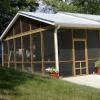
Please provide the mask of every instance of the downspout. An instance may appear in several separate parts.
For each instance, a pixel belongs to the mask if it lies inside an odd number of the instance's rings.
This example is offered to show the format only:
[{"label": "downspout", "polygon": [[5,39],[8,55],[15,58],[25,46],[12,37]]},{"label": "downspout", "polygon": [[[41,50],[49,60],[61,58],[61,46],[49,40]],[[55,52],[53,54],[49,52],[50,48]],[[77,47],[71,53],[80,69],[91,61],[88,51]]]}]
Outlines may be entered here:
[{"label": "downspout", "polygon": [[57,32],[60,27],[59,25],[55,28],[54,35],[54,42],[55,54],[55,61],[56,69],[59,73],[59,61],[58,48],[58,39]]}]

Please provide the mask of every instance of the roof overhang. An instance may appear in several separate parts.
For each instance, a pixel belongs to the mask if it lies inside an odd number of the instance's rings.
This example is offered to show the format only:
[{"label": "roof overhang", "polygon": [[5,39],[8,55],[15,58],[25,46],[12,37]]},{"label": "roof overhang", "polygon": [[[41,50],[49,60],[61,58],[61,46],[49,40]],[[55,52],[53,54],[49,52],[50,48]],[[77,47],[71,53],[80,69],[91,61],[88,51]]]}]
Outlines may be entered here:
[{"label": "roof overhang", "polygon": [[42,22],[55,26],[59,26],[59,24],[62,29],[62,27],[67,28],[75,28],[90,29],[100,29],[100,22],[98,22],[94,20],[89,19],[87,18],[88,19],[85,18],[76,16],[72,14],[71,15],[69,14],[55,13],[57,14],[47,14],[41,13],[27,12],[18,12],[11,22],[10,23],[3,33],[0,38],[2,40],[3,38],[15,22],[19,17],[20,16],[22,16],[32,19]]},{"label": "roof overhang", "polygon": [[19,17],[20,16],[22,16],[32,19],[42,22],[52,25],[54,25],[56,24],[52,21],[50,21],[43,19],[33,16],[27,14],[21,13],[23,12],[18,12],[12,20],[5,30],[2,34],[0,38],[1,41],[3,38],[9,30],[13,25],[15,22]]}]

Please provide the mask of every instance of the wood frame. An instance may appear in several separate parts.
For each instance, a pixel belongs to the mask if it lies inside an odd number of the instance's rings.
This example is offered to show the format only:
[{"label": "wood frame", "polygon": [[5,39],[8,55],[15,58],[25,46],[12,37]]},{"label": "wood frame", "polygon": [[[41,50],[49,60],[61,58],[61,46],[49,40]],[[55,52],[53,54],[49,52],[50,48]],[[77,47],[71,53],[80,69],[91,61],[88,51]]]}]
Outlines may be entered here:
[{"label": "wood frame", "polygon": [[85,44],[86,42],[85,47],[85,54],[86,52],[85,56],[86,62],[86,68],[87,66],[86,71],[87,76],[89,72],[88,67],[88,56],[87,43],[87,30],[85,30],[86,40]]},{"label": "wood frame", "polygon": [[31,62],[32,74],[34,73],[34,67],[32,61],[33,63],[33,55],[32,57],[33,53],[32,44],[33,46],[32,37],[31,31],[32,29],[31,24],[29,25],[30,27],[30,46],[31,58]]},{"label": "wood frame", "polygon": [[[42,63],[42,70],[41,68],[43,75],[44,73],[44,63],[55,63],[55,61],[44,61],[44,52],[43,37],[43,31],[50,30],[48,29],[52,29],[54,28],[53,26],[41,27],[37,29],[32,30],[31,25],[30,23],[30,30],[26,32],[22,32],[23,28],[22,30],[22,22],[20,18],[20,24],[21,34],[16,34],[16,36],[13,32],[13,36],[8,37],[3,41],[6,41],[8,45],[8,57],[10,56],[9,51],[9,40],[13,40],[14,44],[14,56],[15,70],[16,68],[16,63],[20,63],[22,64],[22,70],[24,70],[24,63],[31,63],[32,70],[32,74],[34,71],[34,63]],[[86,74],[88,74],[88,60],[91,60],[100,59],[100,58],[88,59],[88,55],[87,44],[87,29],[85,28],[74,28],[70,27],[72,28],[63,28],[66,29],[71,29],[72,33],[72,60],[60,61],[59,62],[59,63],[63,63],[72,62],[73,64],[72,69],[73,67],[73,73],[74,77],[76,75],[75,70],[75,62],[77,62],[79,61],[75,61],[75,53],[74,48],[75,44],[74,46],[74,41],[85,41],[85,50],[86,54],[85,52],[86,65],[87,69],[86,70]],[[21,38],[21,48],[23,51],[23,37],[26,36],[29,35],[30,35],[30,45],[31,57],[31,61],[29,62],[24,62],[23,52],[22,55],[22,61],[20,62],[21,61],[16,61],[16,54],[15,56],[16,48],[15,39],[17,38]],[[41,52],[42,60],[40,61],[34,61],[33,57],[32,56],[33,51],[32,46],[33,42],[32,41],[32,35],[37,34],[35,33],[40,33],[41,39]],[[84,39],[78,39],[73,37],[73,33],[74,35],[73,30],[75,29],[83,29],[85,30],[86,38]],[[8,61],[8,67],[10,66],[10,62]],[[2,65],[6,62],[3,60],[2,63]],[[100,38],[100,29],[99,31],[99,40]],[[2,56],[2,60],[4,58],[3,55],[4,57],[4,53]],[[82,73],[80,69],[80,73],[82,76]],[[97,29],[93,29],[89,28],[92,30],[96,30]],[[84,62],[85,61],[80,61],[80,62]],[[7,59],[9,60],[9,58]],[[81,67],[81,63],[80,64]],[[14,30],[13,31],[14,33]]]},{"label": "wood frame", "polygon": [[[45,74],[45,70],[44,61],[44,40],[43,35],[43,31],[40,32],[41,42],[41,51],[42,63],[42,74]],[[41,21],[40,24],[40,28],[42,28],[41,25]]]},{"label": "wood frame", "polygon": [[[87,32],[85,30],[85,34],[86,38],[81,38],[83,39],[78,38],[74,38],[74,36],[72,39],[73,43],[72,41],[73,45],[73,68],[74,72],[73,70],[73,75],[76,76],[76,71],[74,71],[78,69],[75,68],[75,63],[78,62],[80,63],[80,75],[82,75],[82,71],[81,62],[86,62],[86,74],[88,74],[88,57],[87,44]],[[75,61],[75,51],[74,46],[75,48],[74,42],[84,42],[85,44],[85,61]],[[73,32],[73,34],[74,34],[74,33]]]},{"label": "wood frame", "polygon": [[[16,68],[16,46],[15,39],[13,39],[14,45],[14,58],[15,70]],[[13,36],[15,33],[15,29],[13,27]]]},{"label": "wood frame", "polygon": [[42,63],[42,74],[44,74],[45,73],[44,68],[44,51],[43,38],[43,33],[42,32],[40,33],[41,37],[40,35],[41,39],[41,51]]},{"label": "wood frame", "polygon": [[72,73],[73,71],[73,76],[77,75],[74,73],[76,73],[75,70],[75,54],[74,47],[74,43],[73,38],[74,40],[74,33],[72,29],[72,53],[73,65],[73,69]]},{"label": "wood frame", "polygon": [[[21,43],[22,55],[22,71],[24,71],[24,62],[23,49],[23,37],[21,35]],[[22,26],[22,22],[20,18],[20,30],[22,35],[22,29],[23,31]]]},{"label": "wood frame", "polygon": [[16,38],[28,35],[33,34],[34,34],[44,31],[49,30],[55,28],[51,26],[47,26],[47,27],[40,28],[29,31],[21,33],[22,34],[17,34],[11,37],[7,37],[4,41],[10,40]]},{"label": "wood frame", "polygon": [[5,43],[1,42],[2,48],[2,66],[4,66],[4,44]]},{"label": "wood frame", "polygon": [[7,40],[8,50],[8,69],[10,67],[10,63],[9,58],[10,54],[9,49],[9,42]]}]

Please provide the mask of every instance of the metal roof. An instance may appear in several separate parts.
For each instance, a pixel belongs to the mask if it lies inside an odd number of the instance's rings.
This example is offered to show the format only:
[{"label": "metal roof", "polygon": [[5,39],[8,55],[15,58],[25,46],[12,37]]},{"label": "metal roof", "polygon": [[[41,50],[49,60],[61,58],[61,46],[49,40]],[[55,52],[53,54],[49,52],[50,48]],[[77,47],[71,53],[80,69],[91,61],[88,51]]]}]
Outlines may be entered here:
[{"label": "metal roof", "polygon": [[62,14],[71,15],[77,17],[83,18],[96,21],[99,22],[100,22],[100,15],[96,15],[86,14],[74,13],[63,12],[59,12]]},{"label": "metal roof", "polygon": [[93,28],[97,29],[98,28],[99,30],[100,26],[100,17],[99,15],[95,15],[79,14],[71,13],[61,12],[54,14],[39,13],[33,12],[18,12],[16,15],[5,30],[1,36],[0,39],[2,39],[12,26],[18,18],[19,16],[23,16],[36,20],[46,23],[51,24],[49,25],[53,25],[55,26],[60,25],[60,27],[66,27],[81,28]]}]

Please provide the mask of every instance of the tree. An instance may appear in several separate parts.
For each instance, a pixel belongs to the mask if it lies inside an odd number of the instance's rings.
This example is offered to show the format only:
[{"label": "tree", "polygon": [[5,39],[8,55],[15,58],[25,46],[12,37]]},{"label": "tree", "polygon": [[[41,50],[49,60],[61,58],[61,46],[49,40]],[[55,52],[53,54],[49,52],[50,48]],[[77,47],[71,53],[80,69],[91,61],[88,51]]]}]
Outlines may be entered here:
[{"label": "tree", "polygon": [[100,0],[72,0],[72,4],[80,8],[79,12],[82,13],[96,14],[100,14]]},{"label": "tree", "polygon": [[2,0],[4,1],[0,1],[0,34],[1,34],[5,27],[8,23],[9,18],[10,16],[9,17],[10,5],[10,1],[8,0]]},{"label": "tree", "polygon": [[30,11],[35,11],[37,5],[36,4],[35,0],[1,0],[0,3],[0,33],[2,33],[12,19],[19,10]]},{"label": "tree", "polygon": [[47,4],[52,6],[52,8],[53,6],[56,12],[61,11],[74,12],[76,12],[80,9],[75,5],[74,5],[71,3],[68,2],[70,1],[66,2],[68,1],[64,2],[61,0],[45,0],[45,1]]}]

